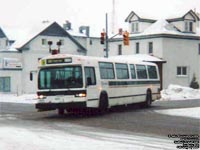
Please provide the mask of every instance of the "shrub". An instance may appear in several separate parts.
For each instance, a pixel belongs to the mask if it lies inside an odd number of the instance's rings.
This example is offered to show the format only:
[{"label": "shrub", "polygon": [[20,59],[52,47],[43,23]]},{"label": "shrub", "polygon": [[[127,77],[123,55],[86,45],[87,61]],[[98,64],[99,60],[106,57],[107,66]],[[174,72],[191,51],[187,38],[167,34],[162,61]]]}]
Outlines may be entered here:
[{"label": "shrub", "polygon": [[190,84],[190,87],[194,89],[199,89],[199,84],[196,80],[196,77],[194,73],[193,78]]}]

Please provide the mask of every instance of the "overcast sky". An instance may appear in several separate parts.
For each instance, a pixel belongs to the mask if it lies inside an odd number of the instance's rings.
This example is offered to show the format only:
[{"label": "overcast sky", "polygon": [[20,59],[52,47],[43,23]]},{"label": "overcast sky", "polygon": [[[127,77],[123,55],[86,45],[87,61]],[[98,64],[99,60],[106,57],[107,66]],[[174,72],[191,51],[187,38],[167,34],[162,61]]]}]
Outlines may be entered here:
[{"label": "overcast sky", "polygon": [[[33,24],[40,23],[44,20],[55,21],[59,22],[61,25],[65,20],[69,20],[72,24],[72,28],[75,30],[79,30],[77,28],[82,25],[90,25],[91,31],[101,31],[105,26],[105,13],[107,12],[109,16],[109,24],[111,28],[112,22],[112,17],[111,19],[113,9],[112,4],[113,0],[0,0],[0,26],[20,27],[21,26],[32,26]],[[115,28],[123,27],[125,24],[124,20],[128,16],[131,11],[139,12],[138,15],[142,14],[146,14],[147,18],[150,16],[153,18],[165,18],[168,16],[173,16],[170,14],[175,14],[181,11],[188,11],[192,9],[196,8],[196,11],[200,12],[200,0],[115,0]]]}]

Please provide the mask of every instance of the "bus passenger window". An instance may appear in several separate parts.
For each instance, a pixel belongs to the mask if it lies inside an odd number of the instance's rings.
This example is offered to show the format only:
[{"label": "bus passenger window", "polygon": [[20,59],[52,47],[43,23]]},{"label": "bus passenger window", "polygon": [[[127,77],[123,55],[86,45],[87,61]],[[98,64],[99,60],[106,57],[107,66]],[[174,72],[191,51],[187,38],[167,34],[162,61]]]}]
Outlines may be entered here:
[{"label": "bus passenger window", "polygon": [[139,79],[147,79],[147,77],[146,66],[144,65],[136,65],[137,71],[138,80]]},{"label": "bus passenger window", "polygon": [[120,79],[128,79],[129,77],[128,68],[127,64],[123,64],[117,63],[115,64],[116,68],[117,78]]},{"label": "bus passenger window", "polygon": [[154,66],[147,66],[148,70],[149,78],[152,79],[157,79],[158,78],[157,73],[156,67]]},{"label": "bus passenger window", "polygon": [[131,76],[132,79],[136,79],[136,77],[135,66],[131,64],[130,66]]},{"label": "bus passenger window", "polygon": [[87,85],[96,85],[96,82],[95,71],[94,67],[85,67],[85,80]]},{"label": "bus passenger window", "polygon": [[99,62],[100,73],[101,79],[114,79],[115,78],[113,64],[112,63],[104,62]]}]

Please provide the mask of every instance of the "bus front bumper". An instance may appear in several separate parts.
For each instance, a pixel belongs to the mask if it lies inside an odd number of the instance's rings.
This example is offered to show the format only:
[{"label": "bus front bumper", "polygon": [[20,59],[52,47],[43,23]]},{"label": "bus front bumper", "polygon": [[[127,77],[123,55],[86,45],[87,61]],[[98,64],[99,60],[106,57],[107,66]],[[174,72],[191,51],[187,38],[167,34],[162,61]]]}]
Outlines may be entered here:
[{"label": "bus front bumper", "polygon": [[38,111],[46,111],[60,109],[76,108],[85,108],[87,106],[86,103],[87,102],[70,102],[68,103],[37,103],[35,106],[36,109],[38,109]]}]

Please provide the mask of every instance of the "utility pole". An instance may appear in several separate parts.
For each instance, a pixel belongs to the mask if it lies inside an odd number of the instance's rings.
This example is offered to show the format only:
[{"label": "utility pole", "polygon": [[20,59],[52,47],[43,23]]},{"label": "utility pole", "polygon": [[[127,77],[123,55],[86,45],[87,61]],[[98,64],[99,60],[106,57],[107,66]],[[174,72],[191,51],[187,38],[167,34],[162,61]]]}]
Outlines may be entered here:
[{"label": "utility pole", "polygon": [[121,27],[118,32],[118,33],[113,36],[110,38],[108,36],[108,15],[106,12],[105,21],[106,31],[103,30],[103,32],[101,32],[100,43],[101,45],[102,43],[105,47],[105,49],[104,49],[106,53],[105,57],[108,58],[109,56],[109,40],[113,38],[118,35],[123,35],[123,41],[125,46],[129,46],[129,32],[125,31],[123,31]]},{"label": "utility pole", "polygon": [[106,44],[105,42],[106,46],[105,44],[106,48],[105,47],[106,54],[106,58],[110,57],[109,56],[108,52],[109,50],[108,39],[109,41],[108,36],[108,14],[106,12],[106,34],[105,32],[106,36],[106,39],[105,37]]}]

